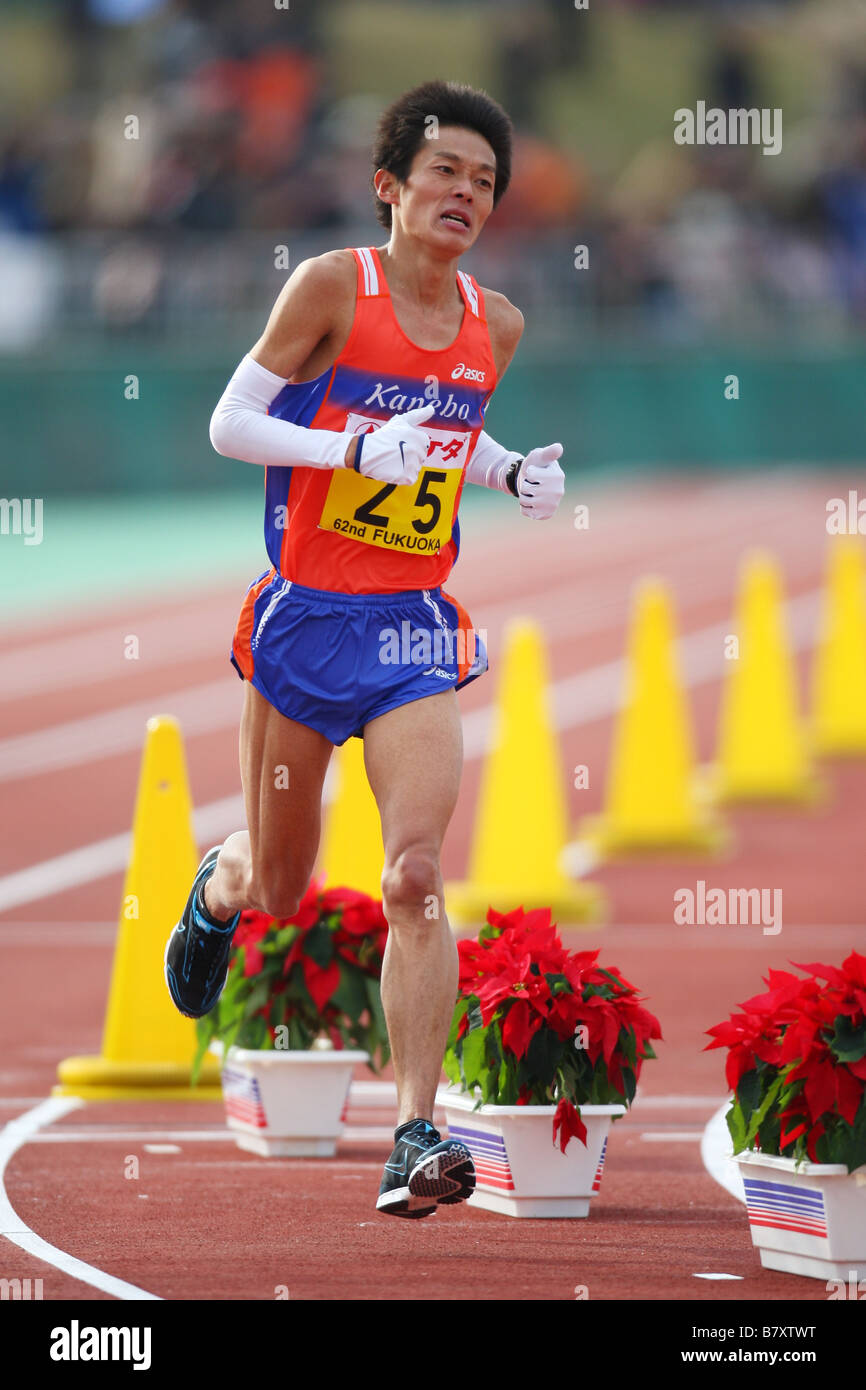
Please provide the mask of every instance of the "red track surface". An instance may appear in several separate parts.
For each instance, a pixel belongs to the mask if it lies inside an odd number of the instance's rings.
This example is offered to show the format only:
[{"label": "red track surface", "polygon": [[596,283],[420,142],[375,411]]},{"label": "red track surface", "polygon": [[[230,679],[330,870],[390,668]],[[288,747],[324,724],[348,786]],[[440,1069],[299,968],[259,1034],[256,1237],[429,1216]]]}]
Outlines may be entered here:
[{"label": "red track surface", "polygon": [[[336,1161],[263,1160],[222,1141],[183,1141],[179,1154],[148,1154],[146,1134],[221,1126],[221,1108],[209,1105],[90,1105],[68,1116],[14,1155],[6,1174],[7,1193],[20,1218],[60,1249],[166,1299],[270,1299],[285,1284],[292,1298],[573,1299],[575,1286],[586,1285],[591,1299],[826,1299],[823,1283],[761,1271],[742,1208],[702,1168],[697,1135],[725,1094],[720,1053],[703,1054],[704,1030],[758,988],[766,966],[822,957],[835,961],[864,942],[860,868],[866,767],[852,763],[827,768],[828,798],[817,810],[753,810],[732,817],[738,840],[727,861],[608,866],[595,875],[609,894],[612,919],[605,929],[579,935],[645,990],[665,1029],[658,1062],[646,1066],[638,1104],[612,1131],[602,1187],[587,1221],[523,1222],[464,1207],[419,1223],[389,1221],[373,1211],[386,1142],[357,1139],[357,1126],[389,1126],[390,1112],[353,1111]],[[824,578],[826,499],[846,494],[848,479],[778,474],[717,482],[625,483],[573,497],[590,503],[590,530],[574,531],[569,515],[542,527],[513,517],[504,504],[495,530],[470,517],[451,589],[488,633],[492,672],[460,696],[466,716],[493,700],[503,619],[511,613],[536,616],[546,633],[554,682],[619,659],[632,582],[650,572],[662,575],[674,591],[680,635],[729,622],[737,563],[756,543],[779,557],[791,599],[816,591]],[[196,807],[240,792],[231,700],[240,705],[241,685],[227,664],[226,651],[244,585],[191,597],[171,614],[154,603],[56,620],[52,627],[0,632],[0,659],[35,688],[3,702],[2,737],[25,736],[134,705],[172,713],[167,695],[223,680],[226,715],[210,732],[187,732],[186,749]],[[50,1090],[59,1058],[98,1051],[122,881],[118,873],[17,905],[1,915],[0,1119],[8,1121]],[[27,754],[5,786],[0,878],[129,829],[144,722],[131,712],[126,751],[104,753],[104,724],[17,745]],[[759,927],[672,926],[672,890],[700,878],[715,886],[782,888],[785,922],[780,936],[764,936]],[[579,762],[590,767],[590,789],[568,792],[571,822],[601,806],[612,722],[608,714],[584,725],[576,709],[561,733],[563,780]],[[0,1276],[43,1277],[45,1299],[105,1297],[4,1242]],[[480,768],[478,757],[467,759],[461,800],[444,849],[446,878],[464,874]],[[700,755],[712,755],[720,684],[714,679],[688,691]],[[123,661],[122,635],[158,625],[138,662]],[[135,1152],[142,1162],[139,1181],[124,1179],[124,1158]],[[718,1283],[693,1278],[700,1271],[742,1275],[742,1281]],[[159,625],[171,617],[176,646],[160,642]],[[804,693],[809,650],[800,661]]]}]

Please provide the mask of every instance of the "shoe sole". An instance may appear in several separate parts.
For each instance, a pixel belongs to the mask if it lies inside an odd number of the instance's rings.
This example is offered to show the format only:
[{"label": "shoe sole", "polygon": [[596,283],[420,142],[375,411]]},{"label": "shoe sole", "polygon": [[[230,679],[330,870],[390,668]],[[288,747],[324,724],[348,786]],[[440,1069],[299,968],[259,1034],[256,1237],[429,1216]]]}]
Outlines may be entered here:
[{"label": "shoe sole", "polygon": [[[224,987],[225,982],[209,1008],[202,1013],[189,1013],[180,1003],[173,989],[167,959],[168,952],[175,932],[183,923],[183,914],[169,935],[164,952],[164,975],[168,991],[175,1007],[183,1016],[195,1020],[206,1016],[213,1008],[218,1001]],[[208,850],[201,860],[194,876],[193,887],[185,905],[184,913],[188,907],[202,870],[210,856],[216,851],[217,856],[222,846],[218,845]]]},{"label": "shoe sole", "polygon": [[380,1195],[377,1201],[377,1210],[383,1213],[410,1219],[420,1219],[433,1214],[436,1210],[436,1206],[429,1203],[429,1199],[418,1199],[411,1194],[407,1186]]},{"label": "shoe sole", "polygon": [[454,1143],[447,1151],[429,1154],[421,1159],[411,1173],[408,1184],[408,1191],[412,1198],[427,1200],[433,1199],[438,1205],[455,1204],[468,1199],[475,1190],[476,1176],[470,1151],[462,1143]]}]

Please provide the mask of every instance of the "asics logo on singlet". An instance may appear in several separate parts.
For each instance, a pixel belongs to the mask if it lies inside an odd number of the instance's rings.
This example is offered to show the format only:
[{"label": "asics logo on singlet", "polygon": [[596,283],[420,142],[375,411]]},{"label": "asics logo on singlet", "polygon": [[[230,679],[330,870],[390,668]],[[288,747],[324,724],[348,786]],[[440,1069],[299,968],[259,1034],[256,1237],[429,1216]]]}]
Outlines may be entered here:
[{"label": "asics logo on singlet", "polygon": [[451,379],[456,380],[462,378],[468,381],[475,381],[483,383],[485,379],[485,372],[470,368],[461,362],[453,370],[451,374]]}]

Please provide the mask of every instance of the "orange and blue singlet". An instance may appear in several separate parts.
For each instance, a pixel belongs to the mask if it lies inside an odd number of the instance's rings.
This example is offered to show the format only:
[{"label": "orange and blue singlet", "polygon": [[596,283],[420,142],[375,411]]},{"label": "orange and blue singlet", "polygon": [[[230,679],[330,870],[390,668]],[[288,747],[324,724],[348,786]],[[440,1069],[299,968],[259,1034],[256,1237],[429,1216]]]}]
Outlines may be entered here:
[{"label": "orange and blue singlet", "polygon": [[332,366],[312,381],[286,385],[270,404],[269,414],[308,428],[362,434],[409,410],[435,403],[435,412],[422,427],[430,440],[426,462],[414,484],[397,486],[370,479],[352,469],[323,470],[306,467],[267,467],[265,477],[265,541],[271,567],[250,585],[237,623],[231,658],[237,670],[286,716],[317,728],[335,744],[361,732],[365,722],[393,707],[452,685],[457,689],[487,670],[486,652],[465,611],[441,589],[460,550],[458,511],[465,469],[483,425],[485,409],[498,381],[481,291],[471,275],[456,273],[465,313],[456,339],[445,349],[423,349],[411,341],[398,324],[376,248],[353,249],[357,272],[356,308],[348,341]]}]

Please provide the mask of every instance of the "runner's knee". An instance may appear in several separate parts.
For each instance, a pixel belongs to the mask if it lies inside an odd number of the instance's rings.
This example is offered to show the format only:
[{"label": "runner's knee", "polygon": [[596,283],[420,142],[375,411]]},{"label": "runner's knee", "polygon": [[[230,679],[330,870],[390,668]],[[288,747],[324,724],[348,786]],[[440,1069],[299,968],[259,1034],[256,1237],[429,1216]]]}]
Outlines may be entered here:
[{"label": "runner's knee", "polygon": [[385,912],[390,917],[408,913],[416,914],[423,913],[433,899],[441,900],[442,884],[438,856],[434,851],[422,846],[411,846],[404,850],[391,862],[387,863],[383,874],[382,887]]},{"label": "runner's knee", "polygon": [[302,877],[288,865],[277,869],[271,868],[262,868],[253,874],[253,900],[261,905],[261,910],[274,917],[280,919],[295,916],[309,879],[309,873]]},{"label": "runner's knee", "polygon": [[298,909],[303,892],[298,891],[291,885],[282,885],[278,883],[260,885],[255,895],[257,901],[262,903],[264,912],[277,919],[283,919],[293,917]]}]

